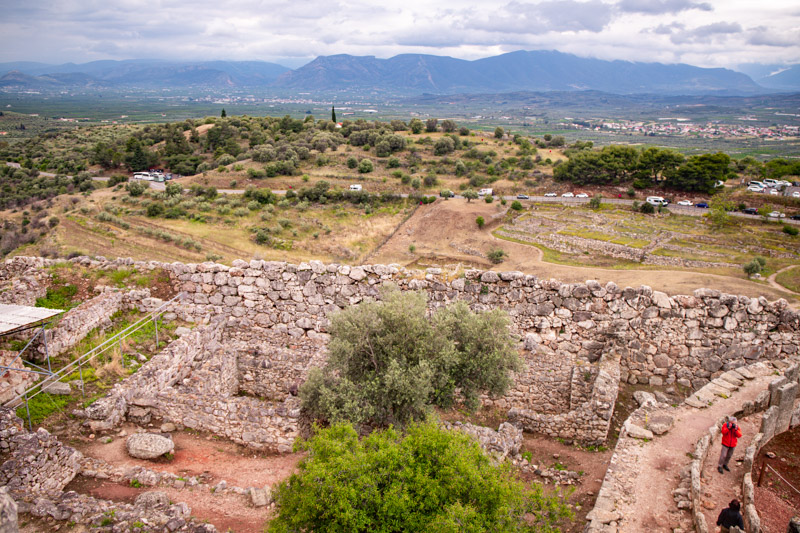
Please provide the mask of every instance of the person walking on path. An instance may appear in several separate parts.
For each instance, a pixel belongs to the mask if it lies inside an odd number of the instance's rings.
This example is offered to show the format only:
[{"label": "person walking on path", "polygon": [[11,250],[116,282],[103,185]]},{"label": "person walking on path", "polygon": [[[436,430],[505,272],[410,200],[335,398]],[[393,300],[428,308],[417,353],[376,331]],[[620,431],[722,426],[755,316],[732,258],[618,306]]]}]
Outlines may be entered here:
[{"label": "person walking on path", "polygon": [[721,429],[722,437],[722,446],[717,471],[722,474],[724,470],[730,471],[728,465],[738,441],[742,436],[741,430],[737,423],[736,417],[731,416]]},{"label": "person walking on path", "polygon": [[729,504],[728,508],[724,509],[719,516],[716,523],[720,528],[720,533],[729,533],[732,527],[737,526],[740,530],[744,531],[743,518],[739,511],[740,509],[740,504],[737,499],[733,499]]}]

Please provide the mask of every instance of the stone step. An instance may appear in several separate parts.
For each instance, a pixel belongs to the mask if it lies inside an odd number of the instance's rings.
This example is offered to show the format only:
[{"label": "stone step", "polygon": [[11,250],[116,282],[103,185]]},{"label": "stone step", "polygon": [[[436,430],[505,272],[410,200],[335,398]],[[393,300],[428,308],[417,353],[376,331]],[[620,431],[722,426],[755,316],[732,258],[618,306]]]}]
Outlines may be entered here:
[{"label": "stone step", "polygon": [[732,384],[726,380],[719,378],[715,378],[717,379],[712,380],[711,384],[715,385],[715,386],[725,390],[731,392],[738,390],[739,386]]},{"label": "stone step", "polygon": [[692,407],[700,409],[705,408],[709,406],[707,401],[703,401],[699,399],[694,396],[690,396],[685,399],[684,403]]},{"label": "stone step", "polygon": [[744,378],[734,370],[723,373],[718,379],[724,380],[736,386],[737,388],[743,385]]},{"label": "stone step", "polygon": [[740,367],[735,370],[735,372],[744,378],[748,380],[752,380],[756,377],[754,373],[747,367]]}]

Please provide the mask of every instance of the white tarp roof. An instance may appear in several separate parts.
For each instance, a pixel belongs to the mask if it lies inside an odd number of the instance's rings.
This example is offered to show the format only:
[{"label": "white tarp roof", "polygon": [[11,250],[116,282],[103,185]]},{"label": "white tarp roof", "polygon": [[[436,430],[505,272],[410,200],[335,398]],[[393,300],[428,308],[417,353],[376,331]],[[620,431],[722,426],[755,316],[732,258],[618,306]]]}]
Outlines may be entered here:
[{"label": "white tarp roof", "polygon": [[0,335],[8,333],[40,322],[46,320],[63,312],[63,310],[42,308],[17,305],[0,304]]}]

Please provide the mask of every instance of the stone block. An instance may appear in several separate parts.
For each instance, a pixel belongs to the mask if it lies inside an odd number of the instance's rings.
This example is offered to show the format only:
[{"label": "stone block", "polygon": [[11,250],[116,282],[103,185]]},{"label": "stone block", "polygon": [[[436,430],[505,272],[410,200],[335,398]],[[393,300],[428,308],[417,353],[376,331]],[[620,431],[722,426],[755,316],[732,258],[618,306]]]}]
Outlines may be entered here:
[{"label": "stone block", "polygon": [[174,452],[174,443],[170,438],[155,434],[143,433],[130,435],[126,441],[126,448],[129,454],[133,457],[143,459],[153,459],[165,454]]}]

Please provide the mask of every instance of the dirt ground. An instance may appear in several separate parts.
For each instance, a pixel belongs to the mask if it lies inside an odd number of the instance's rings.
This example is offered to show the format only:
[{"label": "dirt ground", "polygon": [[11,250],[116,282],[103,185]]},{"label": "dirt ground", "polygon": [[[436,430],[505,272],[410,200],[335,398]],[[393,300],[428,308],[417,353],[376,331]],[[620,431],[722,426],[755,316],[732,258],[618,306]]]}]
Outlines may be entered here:
[{"label": "dirt ground", "polygon": [[762,480],[762,486],[756,486],[755,500],[764,533],[784,533],[791,518],[800,515],[800,459],[800,426],[775,437],[763,447],[753,466],[753,481],[757,485],[762,467],[765,463],[779,473],[783,480],[769,469],[765,470]]},{"label": "dirt ground", "polygon": [[[565,444],[549,437],[531,434],[525,434],[522,448],[522,452],[529,452],[531,456],[530,462],[542,468],[551,467],[556,463],[561,463],[568,471],[580,472],[580,483],[573,486],[561,487],[563,491],[567,496],[567,501],[571,506],[574,516],[570,523],[562,526],[562,532],[567,533],[581,533],[585,526],[585,516],[593,507],[609,462],[614,449],[602,449],[602,451],[591,451],[578,447]],[[543,479],[535,474],[523,475],[525,481],[542,483]],[[553,489],[552,485],[548,485],[545,489]]]},{"label": "dirt ground", "polygon": [[[386,264],[395,263],[418,268],[460,264],[467,267],[508,271],[517,270],[546,279],[552,278],[571,283],[584,282],[591,278],[602,283],[613,281],[621,287],[646,285],[669,294],[690,294],[697,288],[710,288],[733,294],[743,294],[751,297],[764,296],[771,300],[782,298],[793,299],[794,293],[743,279],[691,271],[665,270],[632,270],[591,268],[542,262],[542,252],[536,247],[498,239],[490,233],[501,224],[505,208],[497,202],[490,204],[478,200],[470,202],[462,199],[451,199],[420,207],[413,216],[403,223],[389,240],[369,257],[370,262]],[[494,248],[501,248],[509,254],[508,260],[495,266],[484,256]],[[483,216],[486,222],[484,229],[478,230],[475,220],[477,216]],[[410,244],[416,248],[413,254],[409,249]]]},{"label": "dirt ground", "polygon": [[[71,443],[87,456],[102,459],[118,467],[142,466],[157,471],[168,472],[184,477],[201,476],[208,486],[179,489],[160,487],[145,487],[137,488],[115,482],[79,477],[65,488],[100,498],[132,503],[137,495],[148,490],[161,490],[167,493],[173,502],[186,502],[195,518],[214,524],[220,532],[231,531],[237,533],[260,533],[264,531],[265,523],[271,516],[272,508],[252,508],[248,497],[231,493],[212,493],[208,488],[224,480],[228,486],[242,488],[272,486],[288,477],[295,469],[303,454],[272,455],[254,452],[236,444],[210,435],[176,431],[173,435],[175,451],[172,461],[155,462],[130,458],[125,449],[125,437],[117,437],[110,443],[106,444],[93,439]],[[135,431],[135,426],[130,425],[123,427],[129,434]]]}]

